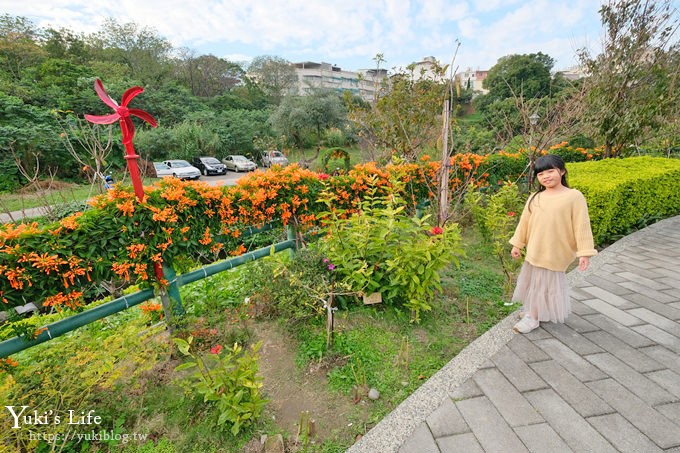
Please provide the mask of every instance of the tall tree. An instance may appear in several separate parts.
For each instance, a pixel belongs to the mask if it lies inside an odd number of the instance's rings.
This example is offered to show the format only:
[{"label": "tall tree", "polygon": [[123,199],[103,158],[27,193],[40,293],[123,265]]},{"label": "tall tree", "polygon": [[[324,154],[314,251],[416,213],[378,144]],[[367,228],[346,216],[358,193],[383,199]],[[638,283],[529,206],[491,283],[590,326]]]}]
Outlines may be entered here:
[{"label": "tall tree", "polygon": [[196,58],[189,52],[181,63],[182,73],[182,78],[195,96],[206,97],[212,97],[223,94],[231,89],[241,83],[244,76],[244,72],[240,65],[212,55],[202,55]]},{"label": "tall tree", "polygon": [[102,26],[102,30],[89,36],[89,43],[99,51],[99,60],[123,63],[130,68],[132,77],[140,82],[145,86],[159,86],[168,79],[171,74],[170,58],[173,47],[167,39],[159,36],[155,30],[148,27],[141,27],[135,23],[128,23],[122,24],[112,18],[107,18]]},{"label": "tall tree", "polygon": [[551,77],[551,71],[555,61],[548,55],[539,52],[534,54],[502,56],[495,65],[489,70],[487,78],[483,82],[483,87],[489,90],[488,96],[491,101],[502,100],[521,94],[526,98],[536,98],[550,95]]},{"label": "tall tree", "polygon": [[0,16],[0,72],[6,73],[8,79],[14,82],[21,80],[25,70],[29,67],[39,63],[47,56],[46,52],[37,44],[38,32],[32,22],[23,17],[14,17],[7,14]]},{"label": "tall tree", "polygon": [[370,108],[359,106],[351,106],[350,119],[355,123],[359,136],[379,154],[372,158],[380,158],[387,152],[391,153],[394,149],[400,156],[413,161],[424,148],[435,149],[441,136],[442,128],[442,105],[448,91],[444,78],[448,67],[435,64],[430,68],[435,80],[417,78],[414,65],[408,66],[406,70],[391,77],[390,83],[386,84],[376,104]]},{"label": "tall tree", "polygon": [[286,96],[274,113],[270,116],[270,121],[274,128],[283,134],[292,137],[297,147],[304,148],[304,134],[311,133],[316,136],[317,143],[321,141],[323,131],[332,127],[341,127],[346,118],[346,111],[343,103],[335,92],[324,90],[319,90],[304,96]]},{"label": "tall tree", "polygon": [[248,67],[247,73],[255,82],[270,98],[274,104],[279,104],[286,94],[292,94],[296,92],[298,82],[298,78],[293,65],[288,61],[279,57],[266,55],[255,57]]},{"label": "tall tree", "polygon": [[611,0],[599,10],[605,31],[602,46],[602,53],[593,57],[587,49],[579,49],[579,57],[590,76],[586,79],[587,98],[584,122],[604,144],[606,157],[614,156],[627,146],[640,142],[650,132],[667,122],[675,120],[671,116],[680,102],[679,90],[677,86],[678,70],[676,55],[680,47],[675,35],[680,23],[677,10],[670,0]]}]

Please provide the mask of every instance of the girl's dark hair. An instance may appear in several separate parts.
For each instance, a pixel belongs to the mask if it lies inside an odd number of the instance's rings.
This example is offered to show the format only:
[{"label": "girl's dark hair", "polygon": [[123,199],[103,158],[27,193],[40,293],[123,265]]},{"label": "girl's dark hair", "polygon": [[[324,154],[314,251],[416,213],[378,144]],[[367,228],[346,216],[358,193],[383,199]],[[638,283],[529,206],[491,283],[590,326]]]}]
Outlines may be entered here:
[{"label": "girl's dark hair", "polygon": [[[561,184],[566,187],[569,187],[567,180],[567,170],[564,162],[560,156],[548,154],[540,157],[535,162],[533,172],[533,177],[534,181],[538,181],[537,175],[542,172],[551,169],[556,169],[564,172],[561,178]],[[532,196],[529,202],[529,210],[530,208],[531,202],[537,194],[545,190],[544,186],[538,183],[538,189]]]}]

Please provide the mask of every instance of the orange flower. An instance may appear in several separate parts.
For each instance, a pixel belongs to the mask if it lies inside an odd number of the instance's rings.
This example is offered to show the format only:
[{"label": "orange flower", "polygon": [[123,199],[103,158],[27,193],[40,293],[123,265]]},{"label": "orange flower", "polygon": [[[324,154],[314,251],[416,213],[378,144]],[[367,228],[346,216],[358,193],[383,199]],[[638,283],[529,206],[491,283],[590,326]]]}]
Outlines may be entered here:
[{"label": "orange flower", "polygon": [[230,252],[229,253],[230,255],[235,256],[239,256],[246,252],[247,250],[243,244],[242,245],[241,243],[237,249]]},{"label": "orange flower", "polygon": [[135,210],[135,206],[132,200],[128,200],[124,202],[116,204],[116,207],[121,211],[123,215],[127,216],[132,217],[133,214]]},{"label": "orange flower", "polygon": [[207,226],[202,237],[203,238],[199,240],[199,244],[200,243],[207,246],[209,244],[212,242],[212,238],[210,234],[210,228],[208,227]]},{"label": "orange flower", "polygon": [[134,259],[147,248],[145,244],[138,243],[140,244],[132,244],[126,247],[128,251],[128,256],[132,259]]}]

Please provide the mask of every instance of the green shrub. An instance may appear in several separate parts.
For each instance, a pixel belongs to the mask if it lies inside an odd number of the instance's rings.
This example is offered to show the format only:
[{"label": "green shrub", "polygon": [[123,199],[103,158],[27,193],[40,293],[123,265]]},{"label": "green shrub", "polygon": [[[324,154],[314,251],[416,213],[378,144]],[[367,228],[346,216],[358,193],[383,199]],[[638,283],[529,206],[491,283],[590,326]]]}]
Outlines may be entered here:
[{"label": "green shrub", "polygon": [[498,259],[505,276],[505,288],[506,296],[510,297],[516,273],[522,261],[511,259],[509,252],[510,248],[509,241],[514,232],[524,205],[524,197],[520,196],[520,192],[517,185],[509,183],[504,185],[496,192],[490,195],[484,195],[479,192],[467,192],[465,201],[468,205],[473,218],[485,241],[492,247],[494,254]]},{"label": "green shrub", "polygon": [[[422,218],[405,216],[403,212],[406,206],[405,201],[394,194],[385,196],[367,196],[361,204],[360,212],[347,218],[345,212],[338,210],[331,212],[327,227],[328,235],[318,243],[322,254],[326,257],[332,267],[339,275],[338,279],[347,284],[355,291],[368,295],[379,291],[387,304],[401,304],[412,312],[412,319],[417,322],[421,311],[429,311],[432,307],[428,304],[436,289],[440,289],[439,271],[462,255],[460,231],[456,224],[447,225],[444,229],[437,227],[432,228],[427,222],[428,216]],[[321,196],[332,206],[335,194],[327,192]]]},{"label": "green shrub", "polygon": [[257,375],[258,369],[257,361],[259,357],[257,353],[261,343],[252,346],[250,351],[243,351],[242,347],[235,343],[231,349],[225,354],[221,354],[223,348],[219,345],[214,346],[208,355],[201,355],[190,349],[193,337],[189,337],[187,341],[176,337],[173,340],[182,354],[189,356],[190,360],[178,366],[175,370],[192,369],[196,370],[185,380],[185,388],[189,394],[196,393],[203,397],[203,403],[214,403],[218,409],[219,415],[215,423],[218,428],[227,424],[232,434],[237,435],[241,429],[254,423],[261,415],[267,400],[261,395],[262,378]]},{"label": "green shrub", "polygon": [[620,159],[608,159],[600,161],[567,164],[570,185],[583,193],[587,200],[595,244],[603,244],[623,234],[627,233],[644,219],[669,217],[680,213],[680,160],[642,156]]}]

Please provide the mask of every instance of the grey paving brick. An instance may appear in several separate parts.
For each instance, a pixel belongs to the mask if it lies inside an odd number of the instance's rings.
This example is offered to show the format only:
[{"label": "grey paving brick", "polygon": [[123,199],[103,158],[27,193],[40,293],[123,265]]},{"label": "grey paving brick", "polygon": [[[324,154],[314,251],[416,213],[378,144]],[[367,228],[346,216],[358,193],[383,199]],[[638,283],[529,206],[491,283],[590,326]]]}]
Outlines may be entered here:
[{"label": "grey paving brick", "polygon": [[565,321],[565,324],[577,332],[582,333],[590,332],[600,330],[600,328],[589,322],[577,314],[571,313]]},{"label": "grey paving brick", "polygon": [[426,418],[426,422],[429,427],[430,431],[435,438],[468,432],[470,431],[462,416],[451,399],[445,398],[442,404],[436,409]]},{"label": "grey paving brick", "polygon": [[639,293],[633,293],[625,296],[627,299],[642,307],[647,308],[650,310],[673,320],[680,320],[680,310],[671,303],[665,303],[659,302],[646,295]]},{"label": "grey paving brick", "polygon": [[585,292],[592,295],[589,299],[598,299],[607,302],[607,303],[616,307],[628,306],[630,305],[630,301],[620,296],[610,292],[602,288],[596,287],[581,288]]},{"label": "grey paving brick", "polygon": [[505,345],[498,353],[493,356],[491,360],[496,364],[498,369],[518,391],[523,392],[523,391],[534,390],[547,387],[547,384],[524,362],[510,349]]},{"label": "grey paving brick", "polygon": [[567,403],[563,400],[551,389],[546,389],[526,393],[526,397],[541,414],[561,438],[576,452],[591,452],[603,453],[616,451],[610,443],[605,439],[583,418]]},{"label": "grey paving brick", "polygon": [[620,270],[616,272],[618,276],[622,277],[626,279],[631,280],[631,275],[633,275],[638,279],[640,279],[640,283],[644,284],[642,279],[653,280],[659,277],[659,275],[656,271],[656,267],[649,269],[643,269],[630,263],[621,263],[619,267]]},{"label": "grey paving brick", "polygon": [[517,335],[522,335],[526,337],[528,339],[532,341],[543,339],[552,338],[552,335],[546,331],[546,330],[541,327],[538,328],[532,331],[527,334],[519,334]]},{"label": "grey paving brick", "polygon": [[560,396],[564,400],[570,404],[581,416],[586,417],[614,412],[613,409],[581,382],[577,379],[563,367],[554,360],[542,362],[534,363],[530,365]]},{"label": "grey paving brick", "polygon": [[680,324],[645,308],[638,308],[627,311],[631,314],[677,337],[680,337]]},{"label": "grey paving brick", "polygon": [[671,350],[676,353],[680,353],[680,338],[674,336],[652,325],[647,324],[645,325],[632,327],[633,330],[653,340],[659,344]]},{"label": "grey paving brick", "polygon": [[515,335],[507,344],[508,348],[512,350],[520,359],[526,363],[530,363],[538,361],[549,360],[550,358],[548,355],[530,341],[523,335]]},{"label": "grey paving brick", "polygon": [[637,282],[630,281],[620,283],[621,286],[628,288],[631,292],[642,293],[660,302],[666,303],[675,301],[674,297],[668,295],[660,291],[641,284]]},{"label": "grey paving brick", "polygon": [[653,269],[657,268],[657,264],[652,260],[640,260],[638,256],[634,256],[629,253],[625,252],[618,254],[618,258],[623,259],[627,259],[628,264],[631,266],[642,269]]},{"label": "grey paving brick", "polygon": [[631,292],[631,290],[625,287],[620,286],[619,284],[613,283],[607,278],[602,277],[597,275],[590,275],[585,279],[591,286],[595,286],[606,290],[612,293],[620,296],[627,294]]},{"label": "grey paving brick", "polygon": [[680,374],[668,369],[661,370],[647,373],[646,372],[646,376],[653,381],[678,398],[680,398]]},{"label": "grey paving brick", "polygon": [[583,334],[589,339],[611,354],[630,366],[637,371],[642,373],[664,369],[664,365],[658,362],[642,352],[632,347],[605,331],[599,331]]},{"label": "grey paving brick", "polygon": [[651,406],[675,401],[677,399],[673,395],[644,375],[636,371],[625,363],[607,352],[600,354],[587,355],[585,358],[632,392]]},{"label": "grey paving brick", "polygon": [[583,303],[619,323],[626,326],[633,326],[642,324],[643,321],[631,315],[626,312],[615,307],[599,299],[592,299],[584,301]]},{"label": "grey paving brick", "polygon": [[528,426],[515,427],[515,432],[520,438],[531,452],[549,452],[554,453],[561,452],[565,453],[569,452],[573,452],[552,428],[546,423],[532,425]]},{"label": "grey paving brick", "polygon": [[[574,314],[581,316],[598,313],[597,311],[590,307],[578,301],[573,300],[571,310],[573,315]],[[590,299],[592,297],[588,297],[583,299],[584,300]]]},{"label": "grey paving brick", "polygon": [[663,365],[677,373],[680,374],[680,355],[671,351],[663,346],[656,345],[651,347],[641,348],[640,352],[644,353]]},{"label": "grey paving brick", "polygon": [[582,335],[564,324],[554,323],[545,323],[543,326],[545,330],[563,343],[575,352],[581,355],[603,352],[602,348],[593,343]]},{"label": "grey paving brick", "polygon": [[510,452],[526,452],[528,451],[524,445],[486,396],[459,401],[455,403],[468,425],[472,430],[480,444],[486,452],[497,452],[501,453]]},{"label": "grey paving brick", "polygon": [[602,379],[607,376],[601,371],[570,349],[562,343],[555,339],[538,340],[534,343],[539,347],[556,361],[571,372],[574,376],[583,381]]},{"label": "grey paving brick", "polygon": [[680,289],[680,275],[676,275],[675,277],[666,276],[666,277],[657,278],[657,282],[658,281],[671,287],[676,289]]},{"label": "grey paving brick", "polygon": [[480,369],[493,368],[495,367],[495,365],[491,360],[487,359],[479,366]]},{"label": "grey paving brick", "polygon": [[572,287],[570,290],[570,294],[571,298],[575,301],[579,301],[592,298],[592,295],[589,294],[585,292],[580,288],[576,287]]},{"label": "grey paving brick", "polygon": [[598,270],[599,273],[603,273],[616,274],[629,270],[622,267],[622,263],[608,263],[601,265],[599,269]]},{"label": "grey paving brick", "polygon": [[676,403],[671,403],[664,405],[657,406],[655,409],[680,427],[680,402],[674,402]]},{"label": "grey paving brick", "polygon": [[668,286],[653,279],[659,275],[651,271],[645,271],[643,272],[639,271],[634,273],[632,272],[621,272],[618,276],[625,278],[625,279],[639,284],[646,288],[650,288],[655,290],[660,291],[664,289],[668,289]]},{"label": "grey paving brick", "polygon": [[459,386],[451,393],[450,397],[454,399],[464,399],[473,397],[482,396],[483,393],[476,384],[472,378],[469,378]]},{"label": "grey paving brick", "polygon": [[494,368],[477,371],[473,376],[473,378],[479,387],[504,418],[511,427],[543,422],[543,420],[535,410],[509,381],[503,376],[499,370]]},{"label": "grey paving brick", "polygon": [[601,328],[613,336],[635,348],[650,346],[656,344],[654,341],[632,330],[632,329],[612,320],[604,315],[597,313],[599,314],[585,316],[584,318],[593,324]]},{"label": "grey paving brick", "polygon": [[619,413],[661,448],[669,448],[680,445],[680,431],[675,424],[617,382],[612,379],[606,379],[585,384],[601,397]]},{"label": "grey paving brick", "polygon": [[[676,301],[680,300],[680,289],[674,288],[667,290],[662,290],[662,293],[670,297],[675,301]],[[667,302],[670,303],[672,302]]]},{"label": "grey paving brick", "polygon": [[[679,302],[675,302],[667,305],[675,309],[680,310],[680,301]],[[677,321],[677,318],[673,318],[676,319]]]},{"label": "grey paving brick", "polygon": [[596,416],[588,419],[588,422],[596,428],[598,432],[602,435],[621,452],[628,453],[636,453],[643,452],[650,453],[663,451],[648,438],[619,414],[607,414],[609,415]]},{"label": "grey paving brick", "polygon": [[441,453],[426,423],[424,422],[417,427],[413,433],[399,449],[399,453]]},{"label": "grey paving brick", "polygon": [[460,434],[437,439],[436,439],[438,447],[442,453],[458,453],[462,452],[469,453],[484,453],[484,450],[479,443],[476,438],[472,433],[468,433],[464,434]]},{"label": "grey paving brick", "polygon": [[655,266],[655,270],[660,276],[664,276],[676,279],[680,277],[680,273],[676,270],[678,269],[671,268],[661,267]]}]

